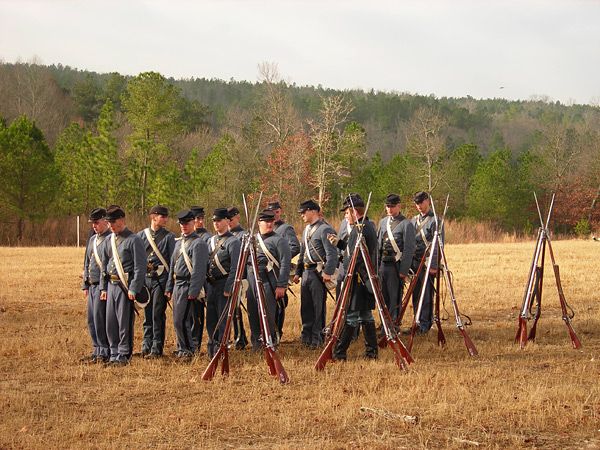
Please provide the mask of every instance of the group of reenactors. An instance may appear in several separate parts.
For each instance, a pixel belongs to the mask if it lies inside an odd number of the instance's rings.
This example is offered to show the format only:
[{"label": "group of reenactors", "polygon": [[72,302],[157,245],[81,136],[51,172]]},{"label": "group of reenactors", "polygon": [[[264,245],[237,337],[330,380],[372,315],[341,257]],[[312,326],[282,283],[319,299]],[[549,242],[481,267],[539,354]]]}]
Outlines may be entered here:
[{"label": "group of reenactors", "polygon": [[[150,226],[136,234],[127,227],[125,213],[119,206],[93,209],[89,219],[93,228],[85,254],[82,288],[88,297],[87,319],[94,350],[81,360],[125,367],[133,356],[153,359],[162,358],[165,346],[166,308],[171,304],[176,341],[176,357],[185,362],[201,352],[204,327],[208,334],[207,352],[210,359],[215,355],[225,332],[228,305],[233,291],[243,236],[249,232],[240,225],[240,210],[233,206],[215,209],[212,216],[214,234],[205,229],[205,208],[196,206],[180,211],[176,216],[181,232],[180,238],[166,229],[169,213],[167,207],[156,205],[150,209]],[[363,239],[373,262],[377,262],[384,299],[393,319],[397,318],[407,275],[416,271],[423,256],[432,258],[430,272],[436,274],[437,254],[425,255],[437,229],[427,192],[419,191],[413,197],[419,213],[411,221],[400,213],[400,196],[390,193],[385,200],[386,215],[377,227],[365,214],[365,203],[359,194],[350,194],[343,202],[344,219],[338,233],[323,219],[319,205],[311,199],[301,203],[298,211],[306,225],[299,240],[292,226],[282,221],[282,207],[278,201],[269,202],[266,208],[258,213],[258,231],[251,241],[256,256],[258,273],[254,273],[249,257],[243,272],[239,303],[245,299],[250,329],[250,343],[244,330],[241,307],[236,307],[233,320],[235,349],[244,349],[249,343],[256,352],[264,347],[261,314],[266,313],[271,337],[276,346],[282,337],[290,284],[301,282],[301,342],[304,347],[314,350],[325,344],[326,300],[347,271],[359,237]],[[373,292],[362,257],[358,255],[351,281],[352,285],[346,323],[335,346],[334,359],[346,360],[346,351],[362,325],[366,349],[362,356],[377,359],[377,331],[372,311],[375,307]],[[432,326],[433,298],[433,277],[428,277],[421,309],[419,334],[426,334]],[[133,342],[134,322],[138,309],[144,316],[141,352],[134,354]],[[422,285],[416,285],[413,296],[413,307],[416,312]],[[257,299],[259,288],[262,284],[264,304]],[[417,283],[422,283],[424,276],[422,272]],[[297,256],[297,264],[291,262]]]}]

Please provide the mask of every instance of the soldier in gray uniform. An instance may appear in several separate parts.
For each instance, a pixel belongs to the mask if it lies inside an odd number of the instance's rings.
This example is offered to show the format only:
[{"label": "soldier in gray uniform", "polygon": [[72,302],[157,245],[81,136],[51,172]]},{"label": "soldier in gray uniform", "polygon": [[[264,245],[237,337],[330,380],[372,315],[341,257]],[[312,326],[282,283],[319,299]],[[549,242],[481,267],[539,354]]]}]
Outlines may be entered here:
[{"label": "soldier in gray uniform", "polygon": [[[193,346],[197,351],[201,350],[205,319],[205,310],[206,294],[208,287],[206,281],[204,284],[204,297],[200,298],[195,302],[193,302],[194,307],[193,312],[192,332]],[[194,225],[196,232],[201,239],[208,244],[212,234],[205,227],[204,221],[205,219],[205,212],[203,207],[197,206],[192,206],[190,209],[195,216]]]},{"label": "soldier in gray uniform", "polygon": [[143,337],[141,356],[152,359],[162,357],[165,338],[167,300],[165,296],[165,289],[169,274],[169,267],[175,244],[175,234],[165,229],[169,213],[167,208],[158,204],[151,208],[149,212],[151,219],[151,225],[138,233],[145,245],[147,258],[147,270],[145,283],[150,295],[150,301],[144,310]]},{"label": "soldier in gray uniform", "polygon": [[[234,336],[235,348],[238,350],[242,350],[248,345],[248,341],[244,326],[242,312],[242,307],[237,307],[235,313],[235,317],[233,322],[234,326]],[[229,230],[240,242],[244,235],[248,233],[240,224],[240,212],[238,208],[234,206],[227,207],[227,212],[229,216]]]},{"label": "soldier in gray uniform", "polygon": [[109,362],[110,352],[106,330],[106,301],[100,301],[100,284],[102,273],[102,265],[101,256],[104,252],[104,247],[110,240],[111,232],[106,221],[106,211],[101,208],[96,208],[91,213],[88,222],[92,222],[94,234],[88,239],[83,268],[83,280],[82,289],[88,298],[87,309],[87,317],[88,327],[94,349],[91,355],[82,356],[81,361],[102,362]]},{"label": "soldier in gray uniform", "polygon": [[[293,227],[285,222],[281,219],[282,213],[282,207],[278,201],[272,201],[267,203],[267,209],[272,210],[275,215],[274,228],[273,227],[274,232],[286,239],[290,249],[292,259],[298,255],[300,251],[300,244],[295,231]],[[275,320],[280,339],[283,332],[283,327],[285,319],[285,310],[288,305],[287,287],[286,292],[283,298],[277,300],[277,305],[275,315]],[[292,264],[290,268],[292,274],[295,273],[295,268]]]},{"label": "soldier in gray uniform", "polygon": [[241,241],[235,238],[229,230],[229,216],[226,208],[219,208],[214,211],[212,218],[216,234],[211,239],[209,243],[209,257],[207,277],[208,285],[206,307],[206,325],[208,336],[207,348],[209,357],[213,357],[217,350],[224,333],[227,317],[223,317],[234,284],[241,245]]},{"label": "soldier in gray uniform", "polygon": [[194,214],[185,208],[176,215],[183,235],[177,242],[170,262],[170,275],[166,287],[165,295],[173,300],[173,319],[177,340],[178,358],[191,358],[196,350],[193,346],[192,335],[191,331],[193,302],[196,302],[205,281],[208,258],[208,248],[205,242],[199,238],[194,229]]},{"label": "soldier in gray uniform", "polygon": [[327,234],[336,234],[332,227],[319,218],[320,206],[311,199],[301,203],[298,212],[302,214],[303,221],[308,224],[303,232],[299,257],[294,283],[298,283],[302,277],[301,292],[301,309],[302,329],[301,338],[302,344],[311,349],[315,349],[323,343],[324,339],[323,330],[326,318],[326,288],[324,283],[330,281],[338,263],[338,250],[327,238]]},{"label": "soldier in gray uniform", "polygon": [[[428,193],[424,191],[419,191],[414,194],[414,201],[419,212],[419,214],[413,217],[412,222],[415,228],[415,252],[412,264],[413,271],[416,272],[428,244],[432,242],[434,236],[436,231],[436,221],[433,212],[430,208],[430,201]],[[436,247],[433,252],[429,251],[429,258],[432,258],[430,272],[425,292],[420,318],[420,324],[417,333],[424,334],[429,331],[433,323],[433,306],[434,282],[438,267],[438,252]],[[425,275],[426,263],[417,281],[413,292],[413,309],[416,313]],[[442,238],[443,240],[444,232],[442,228]]]},{"label": "soldier in gray uniform", "polygon": [[[362,322],[365,341],[365,351],[361,356],[373,359],[378,357],[378,347],[374,317],[372,311],[375,307],[375,301],[362,253],[357,255],[356,263],[351,281],[350,296],[345,325],[336,343],[333,354],[333,359],[340,360],[346,360],[346,352],[358,327]],[[346,242],[334,234],[327,235],[328,239],[338,248],[343,251],[344,268],[347,273],[355,251],[361,251],[355,247],[361,229],[371,260],[375,257],[377,249],[377,237],[374,223],[364,216],[365,203],[359,195],[352,193],[345,199],[342,210],[345,214],[345,219],[352,229]]]},{"label": "soldier in gray uniform", "polygon": [[[290,249],[287,240],[273,231],[275,216],[274,212],[270,210],[263,210],[258,216],[259,233],[255,234],[255,247],[259,271],[258,278],[263,287],[266,298],[265,307],[269,323],[269,328],[274,342],[278,343],[278,331],[274,313],[276,312],[277,300],[281,300],[285,295],[288,286],[291,258]],[[257,298],[257,288],[250,260],[247,264],[248,272],[249,288],[247,294],[247,301],[248,313],[251,331],[251,338],[252,348],[256,351],[263,349],[260,321]]]},{"label": "soldier in gray uniform", "polygon": [[[125,212],[118,206],[113,205],[107,209],[106,219],[113,234],[109,243],[104,246],[104,254],[102,260],[102,270],[105,275],[101,283],[101,300],[106,300],[106,328],[110,351],[110,361],[112,365],[123,366],[127,364],[132,354],[133,349],[134,305],[136,294],[140,293],[144,286],[147,264],[145,247],[141,238],[127,227],[125,223]],[[119,275],[120,268],[119,263],[123,269],[123,275]],[[126,284],[120,280],[124,275]]]},{"label": "soldier in gray uniform", "polygon": [[415,249],[415,235],[414,224],[400,212],[400,197],[396,194],[390,194],[386,196],[385,205],[387,216],[380,221],[377,233],[380,265],[380,273],[383,296],[393,321],[398,317],[403,292],[405,279],[411,267]]}]

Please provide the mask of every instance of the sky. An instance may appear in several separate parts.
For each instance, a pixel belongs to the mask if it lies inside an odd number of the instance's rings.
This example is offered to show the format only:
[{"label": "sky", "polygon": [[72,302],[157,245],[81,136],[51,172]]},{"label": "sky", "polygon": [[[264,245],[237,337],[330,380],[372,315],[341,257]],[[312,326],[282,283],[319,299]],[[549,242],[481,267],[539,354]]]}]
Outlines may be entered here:
[{"label": "sky", "polygon": [[276,63],[282,79],[292,83],[338,89],[358,89],[450,97],[501,98],[526,100],[538,98],[565,103],[600,104],[600,0],[452,0],[438,1],[270,0],[222,1],[161,0],[0,0],[0,60],[11,63],[37,61],[47,65],[60,63],[77,69],[133,75],[154,70],[172,78],[210,78],[258,81],[258,64],[265,62]]}]

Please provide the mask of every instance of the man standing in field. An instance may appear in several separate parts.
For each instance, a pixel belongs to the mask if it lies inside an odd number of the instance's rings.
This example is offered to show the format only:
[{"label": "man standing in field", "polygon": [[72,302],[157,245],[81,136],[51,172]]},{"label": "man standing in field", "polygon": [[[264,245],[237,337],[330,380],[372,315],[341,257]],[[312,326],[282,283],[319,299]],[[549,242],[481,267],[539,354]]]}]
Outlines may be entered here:
[{"label": "man standing in field", "polygon": [[[202,339],[204,330],[205,318],[205,307],[207,287],[207,282],[205,281],[203,291],[197,301],[193,302],[194,307],[193,312],[192,335],[193,343],[193,347],[200,351],[202,346]],[[205,212],[203,207],[197,206],[192,206],[190,209],[195,216],[194,223],[195,230],[199,237],[208,245],[209,242],[212,235],[205,227]]]},{"label": "man standing in field", "polygon": [[165,289],[168,278],[170,261],[175,245],[175,234],[165,229],[169,213],[167,208],[158,204],[151,208],[149,213],[151,220],[150,226],[138,233],[145,245],[147,258],[147,270],[145,282],[150,294],[150,301],[144,310],[143,337],[141,356],[152,359],[162,357],[165,338],[167,300],[165,296]]},{"label": "man standing in field", "polygon": [[397,319],[403,292],[405,279],[411,267],[415,249],[415,231],[413,223],[400,213],[400,197],[396,194],[390,194],[386,196],[385,205],[387,216],[380,221],[377,233],[379,254],[381,263],[380,270],[382,293],[392,320]]},{"label": "man standing in field", "polygon": [[84,261],[82,289],[87,297],[87,317],[88,327],[94,349],[91,355],[82,356],[81,361],[100,362],[108,363],[110,355],[109,343],[106,333],[106,302],[100,300],[100,284],[102,273],[102,265],[101,256],[104,252],[104,248],[110,240],[111,231],[106,220],[106,211],[102,208],[96,208],[91,213],[88,222],[92,223],[94,233],[88,240]]},{"label": "man standing in field", "polygon": [[[421,313],[419,317],[420,325],[417,334],[426,334],[430,329],[433,323],[433,306],[434,282],[438,267],[438,248],[432,250],[427,247],[432,241],[436,231],[436,219],[431,208],[429,194],[424,191],[419,191],[414,194],[414,202],[420,214],[413,217],[412,222],[415,228],[415,241],[416,245],[415,252],[412,264],[413,272],[417,271],[421,260],[427,251],[427,257],[431,259],[430,275],[428,278],[427,286],[423,288],[423,283],[427,264],[425,263],[417,281],[413,292],[413,309],[416,313],[422,290],[425,289]],[[442,240],[445,233],[442,228],[441,233]]]},{"label": "man standing in field", "polygon": [[219,208],[214,211],[212,219],[216,234],[211,239],[209,243],[209,257],[207,278],[208,284],[206,307],[206,325],[208,336],[208,350],[209,358],[213,357],[223,336],[226,323],[226,316],[221,322],[217,330],[217,326],[231,295],[238,265],[239,254],[241,246],[241,241],[235,238],[229,230],[229,216],[226,208]]},{"label": "man standing in field", "polygon": [[[378,356],[378,347],[374,317],[372,311],[375,307],[375,300],[362,254],[358,253],[353,275],[351,279],[351,298],[349,299],[345,325],[336,343],[332,358],[336,360],[346,360],[347,356],[346,352],[358,327],[363,324],[365,343],[365,351],[361,356],[375,360]],[[377,238],[374,223],[364,216],[365,204],[361,197],[357,194],[351,194],[344,200],[343,207],[345,218],[351,229],[347,241],[342,240],[333,233],[327,235],[328,240],[343,252],[344,268],[347,273],[355,251],[361,252],[356,247],[358,238],[361,233],[372,261],[377,251]]]},{"label": "man standing in field", "polygon": [[[256,253],[259,271],[256,275],[258,280],[262,285],[266,298],[265,308],[273,341],[277,344],[279,340],[277,325],[273,314],[276,310],[277,301],[282,301],[288,286],[291,258],[290,249],[287,240],[273,231],[275,214],[272,210],[263,210],[258,216],[258,222],[259,232],[255,235],[256,241]],[[248,305],[248,313],[251,331],[251,341],[253,350],[257,351],[262,350],[264,344],[261,340],[260,312],[258,306],[257,295],[258,287],[253,276],[252,261],[247,261],[249,288],[247,292]]]},{"label": "man standing in field", "polygon": [[177,340],[177,356],[182,359],[191,358],[197,349],[193,348],[192,331],[192,317],[193,303],[197,301],[205,281],[208,258],[208,248],[205,242],[199,238],[194,229],[194,214],[186,208],[177,214],[178,221],[183,236],[177,242],[171,259],[169,277],[166,287],[165,295],[173,300],[173,319]]},{"label": "man standing in field", "polygon": [[[275,220],[273,230],[275,233],[286,239],[290,249],[290,258],[292,259],[298,255],[300,251],[300,244],[295,231],[293,227],[282,220],[282,207],[278,201],[272,201],[267,203],[267,209],[273,211]],[[275,313],[275,320],[279,337],[280,338],[283,333],[283,327],[285,319],[285,310],[288,304],[288,296],[286,291],[283,298],[278,298]],[[295,274],[295,265],[291,262],[290,269],[290,273]]]},{"label": "man standing in field", "polygon": [[133,348],[134,314],[134,302],[136,298],[136,294],[140,293],[144,285],[147,265],[146,252],[142,239],[125,225],[125,212],[118,206],[112,205],[107,211],[106,219],[113,234],[110,240],[104,247],[104,254],[102,258],[102,271],[106,276],[101,283],[101,300],[106,300],[106,328],[110,350],[110,363],[114,366],[123,366],[127,365],[132,354]]},{"label": "man standing in field", "polygon": [[327,239],[327,234],[335,234],[334,229],[320,218],[320,206],[311,199],[300,204],[299,212],[302,216],[303,221],[307,223],[302,236],[301,249],[294,279],[294,283],[298,283],[302,277],[301,290],[301,311],[302,327],[301,340],[303,345],[313,350],[323,344],[324,338],[323,331],[326,313],[326,288],[325,283],[331,280],[337,266],[338,258],[337,248]]},{"label": "man standing in field", "polygon": [[[235,316],[233,321],[234,327],[234,336],[235,348],[238,350],[243,350],[248,344],[247,336],[245,332],[241,307],[236,307]],[[240,224],[241,215],[239,209],[234,206],[227,207],[227,212],[229,216],[229,230],[240,242],[243,236],[248,233]],[[247,279],[246,284],[247,286]]]}]

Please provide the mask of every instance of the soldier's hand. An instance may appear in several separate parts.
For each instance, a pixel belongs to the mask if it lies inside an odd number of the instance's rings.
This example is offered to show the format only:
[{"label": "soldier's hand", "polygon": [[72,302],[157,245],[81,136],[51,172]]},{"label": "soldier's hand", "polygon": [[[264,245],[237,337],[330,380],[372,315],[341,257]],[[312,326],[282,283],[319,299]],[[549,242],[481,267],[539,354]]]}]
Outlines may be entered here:
[{"label": "soldier's hand", "polygon": [[190,295],[189,296],[188,294],[188,299],[191,300],[195,300],[198,298]]},{"label": "soldier's hand", "polygon": [[327,233],[327,238],[330,242],[332,244],[337,247],[338,244],[340,240],[338,236],[334,234],[330,233],[328,235]]},{"label": "soldier's hand", "polygon": [[431,268],[429,271],[430,274],[435,275],[437,273],[437,269]]},{"label": "soldier's hand", "polygon": [[324,282],[326,282],[331,281],[331,275],[323,273],[322,278]]},{"label": "soldier's hand", "polygon": [[407,275],[403,274],[400,274],[399,272],[399,277],[402,279],[406,278]]},{"label": "soldier's hand", "polygon": [[224,292],[223,295],[225,297],[230,297],[231,295],[231,293]]},{"label": "soldier's hand", "polygon": [[299,275],[295,275],[293,279],[293,283],[296,284],[298,284],[300,280],[300,276]]},{"label": "soldier's hand", "polygon": [[100,300],[102,301],[106,301],[107,299],[107,293],[108,292],[104,291],[101,293]]},{"label": "soldier's hand", "polygon": [[171,299],[172,295],[172,293],[170,292],[165,292],[164,295],[169,299]]},{"label": "soldier's hand", "polygon": [[284,287],[277,287],[275,290],[275,298],[278,299],[283,298],[285,295],[286,288]]},{"label": "soldier's hand", "polygon": [[86,297],[88,297],[89,293],[89,289],[88,291],[87,289],[83,291]]},{"label": "soldier's hand", "polygon": [[130,300],[134,301],[136,298],[135,294],[130,291],[129,290],[128,296],[129,300]]}]

